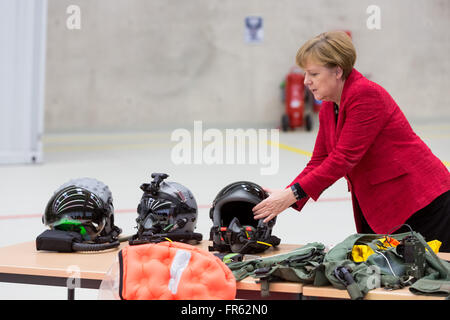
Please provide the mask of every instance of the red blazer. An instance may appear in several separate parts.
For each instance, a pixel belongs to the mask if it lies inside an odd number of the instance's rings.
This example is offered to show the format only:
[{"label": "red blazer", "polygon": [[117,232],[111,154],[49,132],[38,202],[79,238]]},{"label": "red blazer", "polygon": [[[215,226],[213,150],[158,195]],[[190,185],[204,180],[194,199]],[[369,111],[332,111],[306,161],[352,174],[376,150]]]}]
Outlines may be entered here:
[{"label": "red blazer", "polygon": [[[361,232],[361,214],[375,233],[386,233],[392,228],[405,222],[411,215],[427,205],[438,196],[450,189],[450,173],[441,160],[437,158],[420,138],[415,134],[401,110],[386,90],[363,76],[354,68],[346,80],[342,93],[337,124],[335,123],[334,102],[323,102],[319,115],[320,125],[312,157],[306,167],[289,186],[298,182],[307,195],[316,201],[324,190],[343,177],[347,179],[352,198],[354,215],[357,231]],[[309,198],[304,198],[292,206],[300,211]]]}]

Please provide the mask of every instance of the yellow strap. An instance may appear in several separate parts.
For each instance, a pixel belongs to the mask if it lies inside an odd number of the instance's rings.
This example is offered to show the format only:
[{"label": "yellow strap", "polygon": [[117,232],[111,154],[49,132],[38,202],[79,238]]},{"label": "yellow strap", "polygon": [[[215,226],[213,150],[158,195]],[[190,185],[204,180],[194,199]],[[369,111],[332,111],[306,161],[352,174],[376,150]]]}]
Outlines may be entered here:
[{"label": "yellow strap", "polygon": [[268,243],[260,241],[256,241],[257,243],[265,245],[272,247],[272,245]]}]

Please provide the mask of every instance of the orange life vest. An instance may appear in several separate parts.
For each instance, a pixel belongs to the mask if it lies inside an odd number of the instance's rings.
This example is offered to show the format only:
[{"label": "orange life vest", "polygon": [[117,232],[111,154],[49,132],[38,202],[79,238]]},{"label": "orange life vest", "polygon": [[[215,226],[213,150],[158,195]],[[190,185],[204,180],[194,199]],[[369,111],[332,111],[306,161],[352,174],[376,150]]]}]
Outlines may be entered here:
[{"label": "orange life vest", "polygon": [[227,300],[234,299],[236,295],[236,281],[230,269],[218,258],[211,253],[188,244],[177,242],[162,242],[128,246],[122,249],[119,253],[120,279],[119,294],[122,299],[129,300],[151,300],[155,299],[170,300],[187,300],[218,299]]}]

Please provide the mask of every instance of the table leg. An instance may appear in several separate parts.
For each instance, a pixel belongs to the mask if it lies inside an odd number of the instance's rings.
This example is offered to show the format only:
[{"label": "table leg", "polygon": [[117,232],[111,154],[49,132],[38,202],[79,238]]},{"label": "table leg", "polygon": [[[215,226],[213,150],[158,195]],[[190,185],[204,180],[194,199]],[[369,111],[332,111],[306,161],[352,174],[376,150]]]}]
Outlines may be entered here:
[{"label": "table leg", "polygon": [[70,300],[75,300],[75,288],[68,288],[68,294],[67,299]]}]

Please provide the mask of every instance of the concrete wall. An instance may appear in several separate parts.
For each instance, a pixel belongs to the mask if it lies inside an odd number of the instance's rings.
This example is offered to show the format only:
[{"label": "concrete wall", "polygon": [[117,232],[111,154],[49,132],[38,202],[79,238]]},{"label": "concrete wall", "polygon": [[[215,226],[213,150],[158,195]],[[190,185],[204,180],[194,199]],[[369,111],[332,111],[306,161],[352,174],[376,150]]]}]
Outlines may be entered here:
[{"label": "concrete wall", "polygon": [[[335,29],[351,30],[358,55],[356,67],[388,90],[410,119],[450,119],[450,75],[449,53],[450,2],[445,0],[404,0],[400,1],[378,0],[374,1],[354,0],[328,1],[270,0],[49,0],[46,90],[45,132],[78,131],[143,130],[183,127],[193,127],[193,120],[204,120],[204,126],[231,127],[277,127],[283,107],[280,101],[279,85],[294,61],[296,51],[304,41],[324,31]],[[244,18],[249,15],[261,15],[264,20],[264,41],[259,44],[247,44],[244,40]],[[369,30],[365,24],[370,15],[365,10],[373,3],[381,8],[381,30]],[[70,15],[65,12],[69,5],[78,5],[81,10],[81,30],[69,30],[65,24]]]}]

